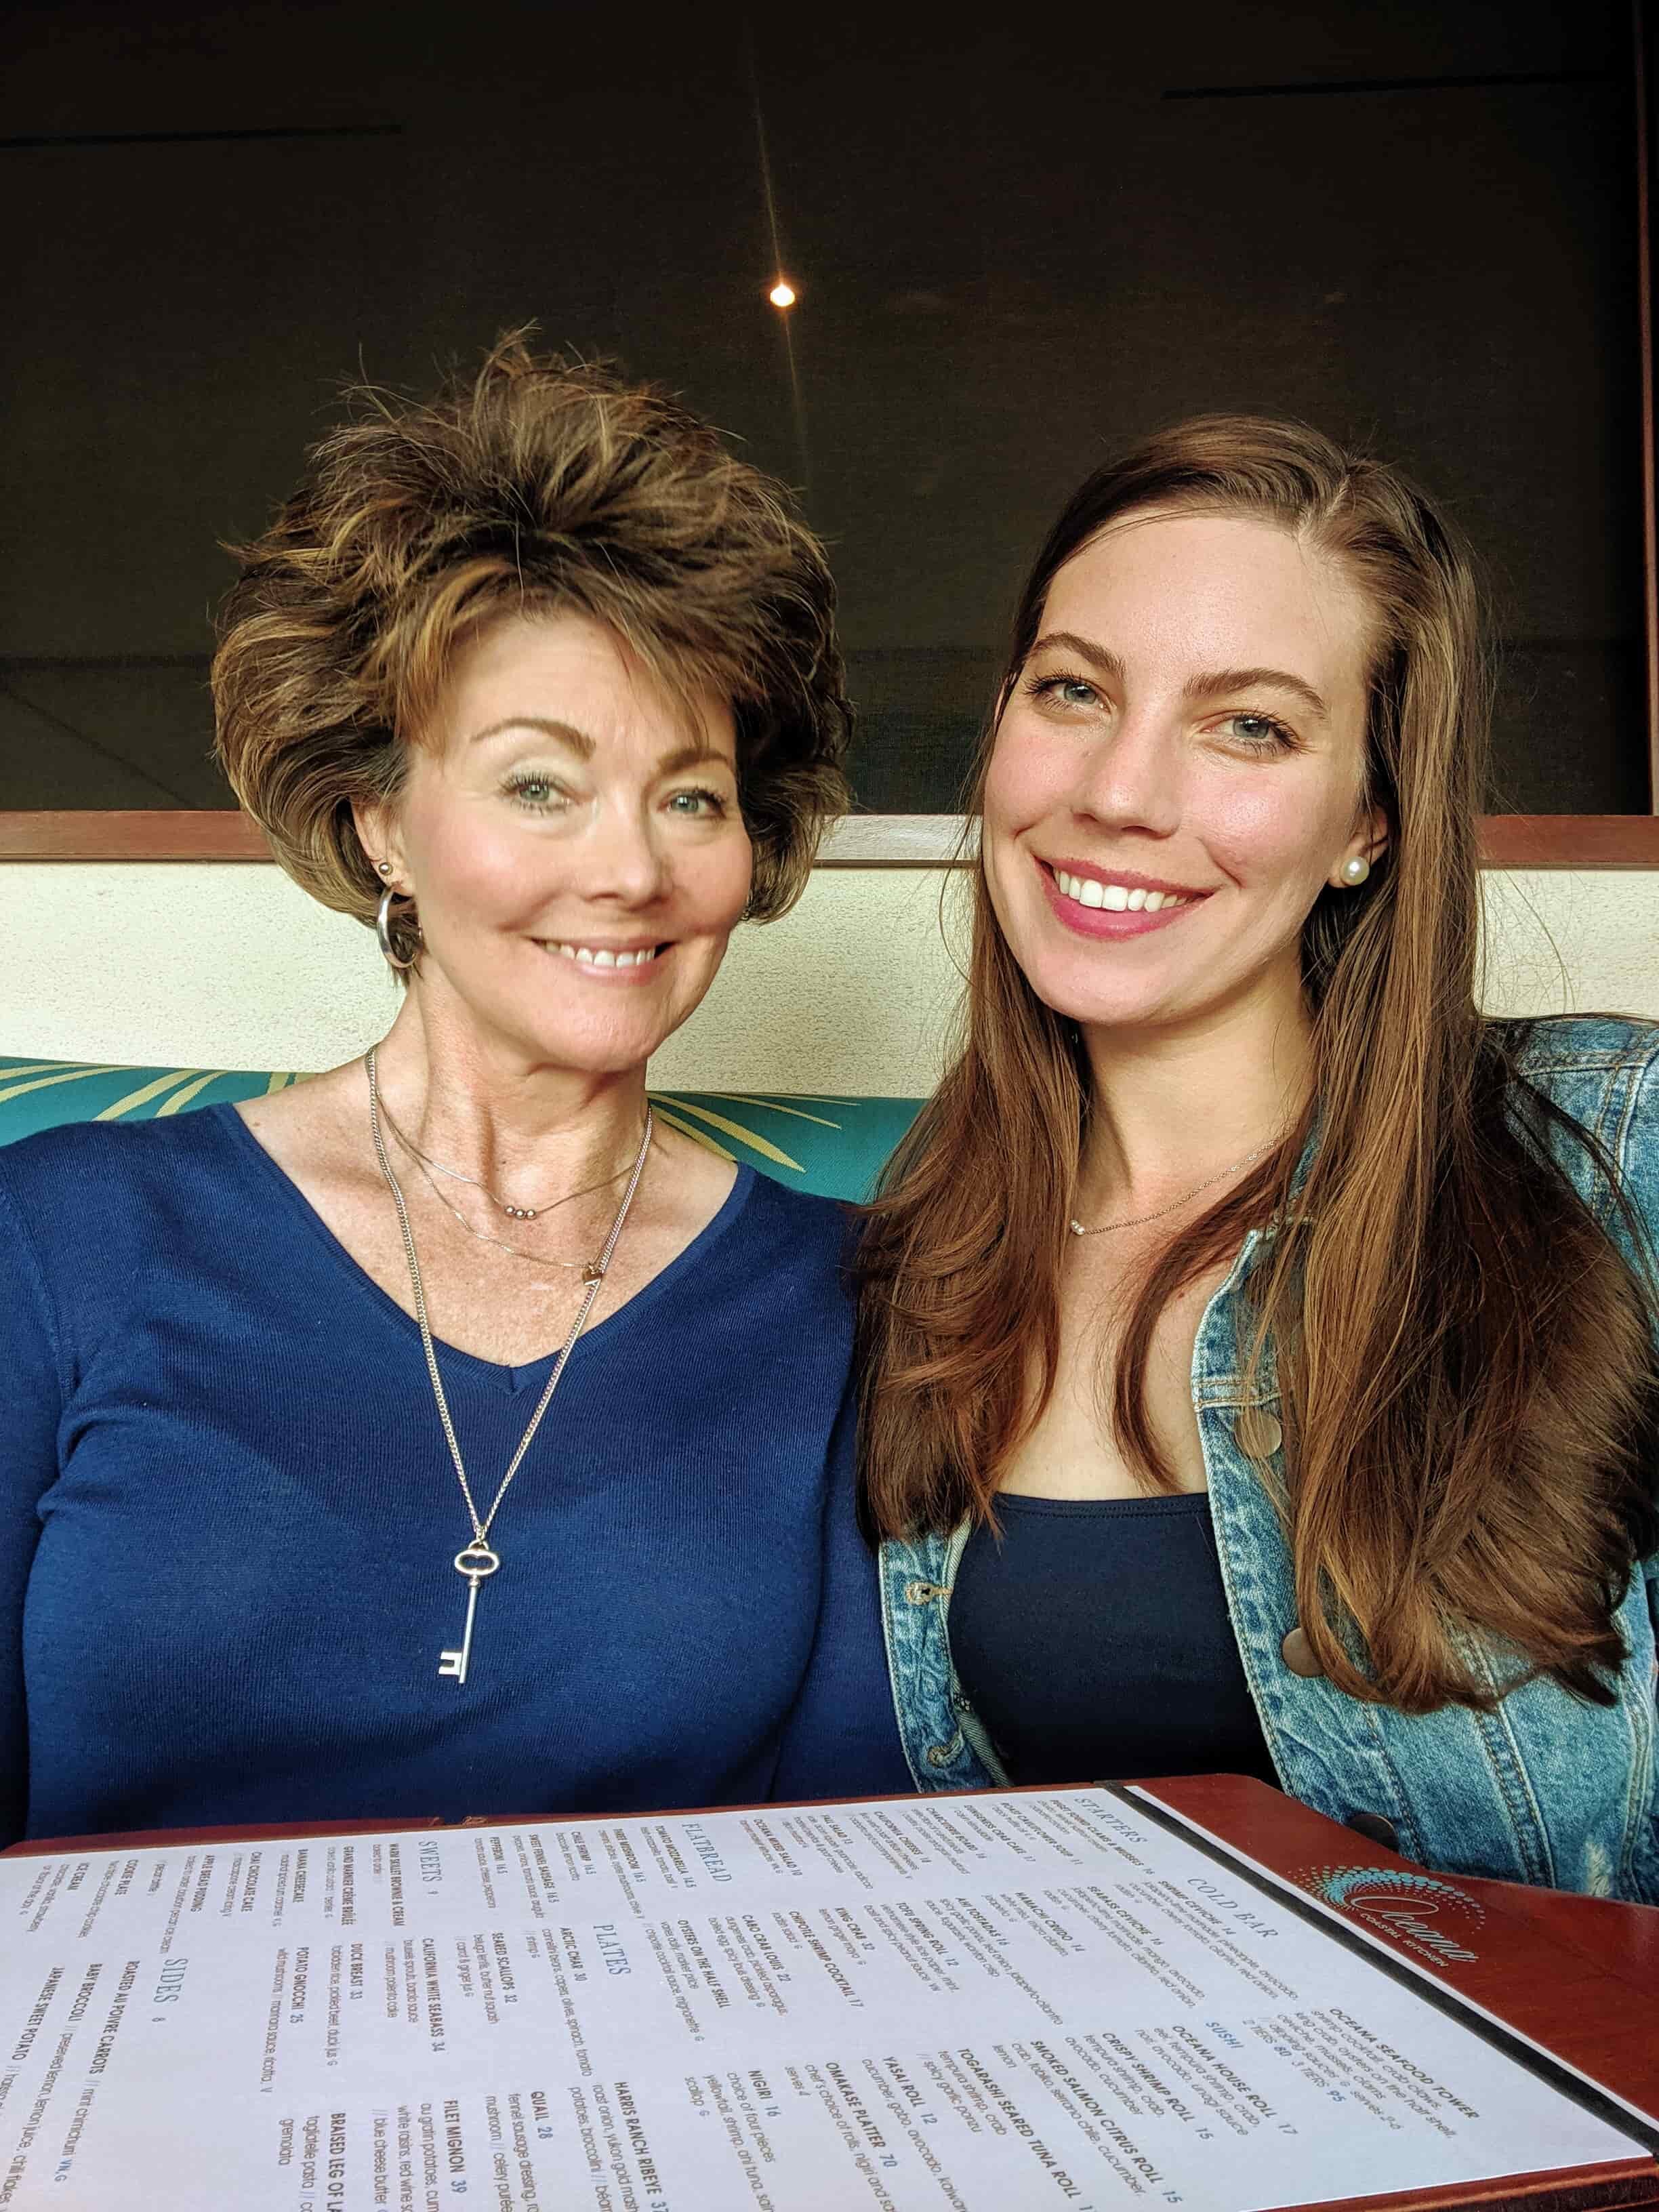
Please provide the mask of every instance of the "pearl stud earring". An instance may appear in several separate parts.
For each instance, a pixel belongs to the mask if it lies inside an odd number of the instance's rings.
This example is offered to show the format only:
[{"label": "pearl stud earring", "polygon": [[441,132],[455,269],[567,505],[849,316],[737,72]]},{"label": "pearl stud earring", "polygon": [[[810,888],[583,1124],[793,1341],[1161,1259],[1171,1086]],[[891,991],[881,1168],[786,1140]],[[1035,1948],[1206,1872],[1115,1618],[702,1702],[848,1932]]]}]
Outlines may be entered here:
[{"label": "pearl stud earring", "polygon": [[392,865],[389,860],[382,860],[375,864],[377,872],[384,878],[389,878],[392,872]]},{"label": "pearl stud earring", "polygon": [[1343,884],[1350,888],[1357,888],[1366,881],[1370,872],[1370,862],[1362,854],[1351,855],[1343,864],[1340,872]]}]

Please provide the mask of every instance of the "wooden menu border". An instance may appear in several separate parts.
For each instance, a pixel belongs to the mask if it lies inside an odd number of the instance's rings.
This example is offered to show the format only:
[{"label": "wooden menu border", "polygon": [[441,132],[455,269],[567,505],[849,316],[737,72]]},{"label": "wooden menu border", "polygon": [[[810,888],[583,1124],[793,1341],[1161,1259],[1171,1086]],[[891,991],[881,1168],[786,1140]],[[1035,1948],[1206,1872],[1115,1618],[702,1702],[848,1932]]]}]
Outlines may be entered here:
[{"label": "wooden menu border", "polygon": [[1322,1906],[1289,1877],[1231,1844],[1220,1832],[1158,1798],[1152,1789],[1104,1784],[1109,1794],[1145,1812],[1163,1831],[1187,1842],[1231,1876],[1324,1932],[1340,1947],[1510,2058],[1511,2062],[1629,2135],[1645,2130],[1653,2180],[1659,2185],[1659,2114],[1635,2121],[1619,2100],[1559,2053],[1461,1990],[1450,1978],[1426,1961],[1410,1960],[1397,1945],[1386,1945],[1332,1907]]}]

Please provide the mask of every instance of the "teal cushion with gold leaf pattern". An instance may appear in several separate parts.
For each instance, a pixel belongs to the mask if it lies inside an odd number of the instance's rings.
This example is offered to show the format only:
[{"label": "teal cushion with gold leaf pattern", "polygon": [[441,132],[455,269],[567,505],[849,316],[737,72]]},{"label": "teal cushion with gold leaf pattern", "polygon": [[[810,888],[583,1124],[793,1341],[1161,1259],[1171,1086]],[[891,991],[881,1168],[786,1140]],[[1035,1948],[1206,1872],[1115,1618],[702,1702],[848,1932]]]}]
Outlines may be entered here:
[{"label": "teal cushion with gold leaf pattern", "polygon": [[[653,1091],[653,1102],[661,1119],[721,1156],[752,1165],[787,1186],[823,1195],[857,1200],[869,1195],[879,1170],[915,1115],[921,1102],[916,1099]],[[303,1079],[301,1073],[146,1068],[0,1058],[0,1146],[58,1124],[83,1121],[158,1118],[225,1101],[238,1101],[279,1091]]]}]

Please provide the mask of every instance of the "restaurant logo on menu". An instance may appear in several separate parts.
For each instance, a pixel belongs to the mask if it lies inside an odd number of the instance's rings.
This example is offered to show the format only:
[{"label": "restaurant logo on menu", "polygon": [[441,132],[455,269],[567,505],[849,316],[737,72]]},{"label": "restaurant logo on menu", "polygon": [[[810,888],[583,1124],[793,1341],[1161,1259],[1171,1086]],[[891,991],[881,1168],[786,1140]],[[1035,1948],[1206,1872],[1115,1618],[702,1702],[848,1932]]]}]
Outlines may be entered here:
[{"label": "restaurant logo on menu", "polygon": [[1485,1910],[1474,1898],[1446,1881],[1404,1869],[1369,1867],[1324,1867],[1299,1877],[1299,1885],[1321,1901],[1372,1924],[1404,1946],[1436,1962],[1473,1963],[1480,1955],[1458,1939],[1460,1934],[1485,1922]]}]

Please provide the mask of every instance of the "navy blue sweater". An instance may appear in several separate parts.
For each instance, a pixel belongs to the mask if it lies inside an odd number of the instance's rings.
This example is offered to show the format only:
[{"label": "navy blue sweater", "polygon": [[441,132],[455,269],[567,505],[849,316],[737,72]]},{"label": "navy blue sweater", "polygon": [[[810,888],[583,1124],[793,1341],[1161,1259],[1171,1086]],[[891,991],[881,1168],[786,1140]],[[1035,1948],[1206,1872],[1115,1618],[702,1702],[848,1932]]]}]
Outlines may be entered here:
[{"label": "navy blue sweater", "polygon": [[[0,1839],[167,1826],[653,1808],[908,1789],[884,1668],[873,1570],[853,1526],[848,1332],[839,1210],[743,1170],[720,1214],[677,1261],[582,1339],[494,1529],[502,1568],[481,1590],[467,1684],[439,1676],[440,1651],[459,1643],[466,1589],[451,1562],[470,1533],[411,1321],[356,1265],[228,1105],[164,1121],[55,1129],[0,1153]],[[490,1497],[546,1378],[550,1361],[510,1369],[441,1346],[440,1363],[476,1494]]]}]

